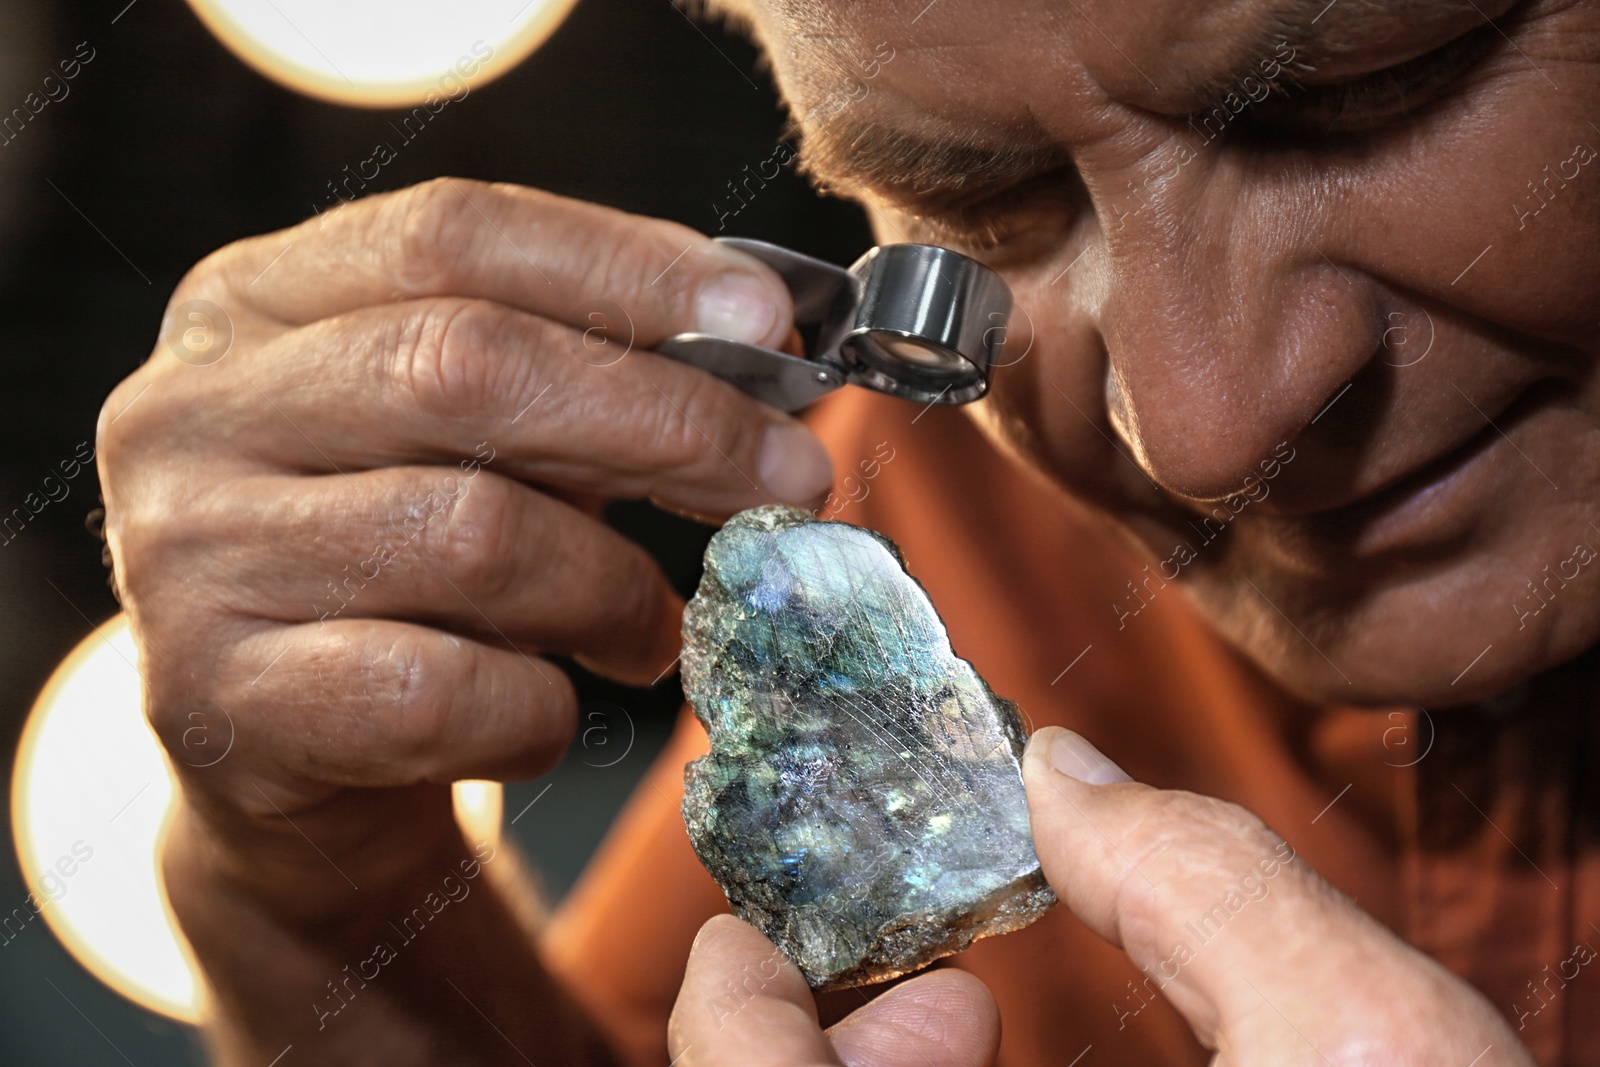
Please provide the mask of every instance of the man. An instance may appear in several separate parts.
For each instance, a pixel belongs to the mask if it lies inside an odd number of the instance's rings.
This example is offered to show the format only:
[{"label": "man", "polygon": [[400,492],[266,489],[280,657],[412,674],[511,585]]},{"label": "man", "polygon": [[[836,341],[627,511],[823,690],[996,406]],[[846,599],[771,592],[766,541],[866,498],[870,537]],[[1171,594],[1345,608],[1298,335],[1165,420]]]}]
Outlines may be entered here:
[{"label": "man", "polygon": [[[232,322],[226,358],[183,361],[167,343],[106,402],[98,439],[117,582],[142,644],[150,715],[169,745],[217,707],[238,724],[231,758],[185,775],[165,862],[172,900],[214,989],[217,1062],[417,1063],[984,1063],[1202,1063],[1441,1063],[1600,1063],[1600,933],[1589,656],[1600,634],[1594,357],[1600,266],[1600,7],[1575,0],[1127,2],[754,0],[741,14],[765,46],[818,180],[869,205],[881,239],[946,242],[1003,270],[1022,308],[991,397],[966,409],[929,411],[849,390],[799,424],[648,348],[684,329],[784,344],[792,307],[774,274],[688,230],[522,189],[446,180],[352,204],[289,231],[240,242],[201,262],[175,292],[163,339],[207,301]],[[575,729],[571,687],[539,653],[567,653],[619,680],[648,683],[677,655],[680,603],[643,554],[596,520],[603,499],[641,496],[711,519],[772,499],[819,506],[836,470],[855,482],[827,511],[896,537],[949,623],[954,646],[1038,726],[1025,765],[1037,847],[1064,906],[1025,932],[990,941],[870,1002],[852,991],[825,999],[827,1035],[797,974],[748,926],[717,918],[721,896],[694,862],[675,812],[682,765],[704,739],[683,727],[562,913],[544,923],[505,854],[460,837],[446,783],[535,774],[556,762]],[[634,348],[621,362],[579,358],[602,332]],[[427,929],[404,924],[427,901]]]}]

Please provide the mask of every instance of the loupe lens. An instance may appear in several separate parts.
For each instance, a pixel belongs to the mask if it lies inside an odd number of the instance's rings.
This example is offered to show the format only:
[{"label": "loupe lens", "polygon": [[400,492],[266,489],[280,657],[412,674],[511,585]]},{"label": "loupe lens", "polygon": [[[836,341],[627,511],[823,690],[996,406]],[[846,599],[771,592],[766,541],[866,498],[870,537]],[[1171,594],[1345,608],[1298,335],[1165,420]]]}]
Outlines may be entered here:
[{"label": "loupe lens", "polygon": [[870,331],[856,336],[854,340],[858,352],[881,372],[898,379],[909,378],[915,380],[934,375],[940,379],[967,377],[977,373],[977,369],[964,357],[948,348],[926,340],[884,331]]}]

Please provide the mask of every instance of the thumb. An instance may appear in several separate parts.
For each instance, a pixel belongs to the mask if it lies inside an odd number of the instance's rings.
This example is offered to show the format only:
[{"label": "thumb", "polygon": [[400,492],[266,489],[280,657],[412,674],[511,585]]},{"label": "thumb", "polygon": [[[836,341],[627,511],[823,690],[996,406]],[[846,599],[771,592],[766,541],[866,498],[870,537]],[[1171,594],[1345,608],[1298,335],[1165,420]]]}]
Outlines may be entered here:
[{"label": "thumb", "polygon": [[824,1033],[819,1025],[814,998],[799,970],[754,927],[724,914],[708,921],[696,938],[668,1029],[668,1051],[677,1067],[817,1067],[824,1064],[849,1067],[979,1067],[993,1063],[999,1040],[999,1020],[992,995],[979,979],[955,969],[935,969],[892,987]]}]

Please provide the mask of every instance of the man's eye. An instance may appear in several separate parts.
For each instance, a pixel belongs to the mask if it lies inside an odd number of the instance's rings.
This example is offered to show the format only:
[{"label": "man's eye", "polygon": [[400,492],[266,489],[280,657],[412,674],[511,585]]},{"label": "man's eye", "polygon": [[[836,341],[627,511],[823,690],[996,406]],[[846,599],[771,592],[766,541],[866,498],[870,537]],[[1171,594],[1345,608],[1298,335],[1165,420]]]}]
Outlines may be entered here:
[{"label": "man's eye", "polygon": [[1059,238],[1060,229],[1089,204],[1088,195],[1075,169],[1069,166],[1032,177],[1009,187],[908,213],[905,234],[910,240],[941,245],[981,256],[1007,256],[1026,253],[1022,247],[1033,237],[1048,243]]},{"label": "man's eye", "polygon": [[1271,138],[1326,135],[1337,136],[1373,132],[1438,100],[1452,83],[1487,57],[1505,40],[1500,27],[1486,22],[1440,48],[1403,63],[1343,82],[1328,84],[1287,83],[1269,97],[1250,108],[1241,125],[1252,132]]}]

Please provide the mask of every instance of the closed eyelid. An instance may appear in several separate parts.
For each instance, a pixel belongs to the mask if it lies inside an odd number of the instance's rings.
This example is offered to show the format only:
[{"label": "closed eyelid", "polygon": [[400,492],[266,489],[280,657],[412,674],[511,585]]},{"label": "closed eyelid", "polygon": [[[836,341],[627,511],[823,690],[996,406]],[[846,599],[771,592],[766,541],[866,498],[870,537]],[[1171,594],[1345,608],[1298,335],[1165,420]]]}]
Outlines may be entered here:
[{"label": "closed eyelid", "polygon": [[1291,41],[1315,76],[1341,80],[1371,70],[1399,65],[1438,48],[1478,26],[1505,17],[1515,8],[1528,6],[1528,0],[1338,0],[1289,0],[1288,8],[1272,14],[1251,54],[1265,54],[1279,40]]},{"label": "closed eyelid", "polygon": [[1439,99],[1446,88],[1496,51],[1504,38],[1500,27],[1487,22],[1424,54],[1391,66],[1328,83],[1297,80],[1289,90],[1264,102],[1248,119],[1251,126],[1266,129],[1298,126],[1331,133],[1364,132],[1375,123],[1397,120]]}]

